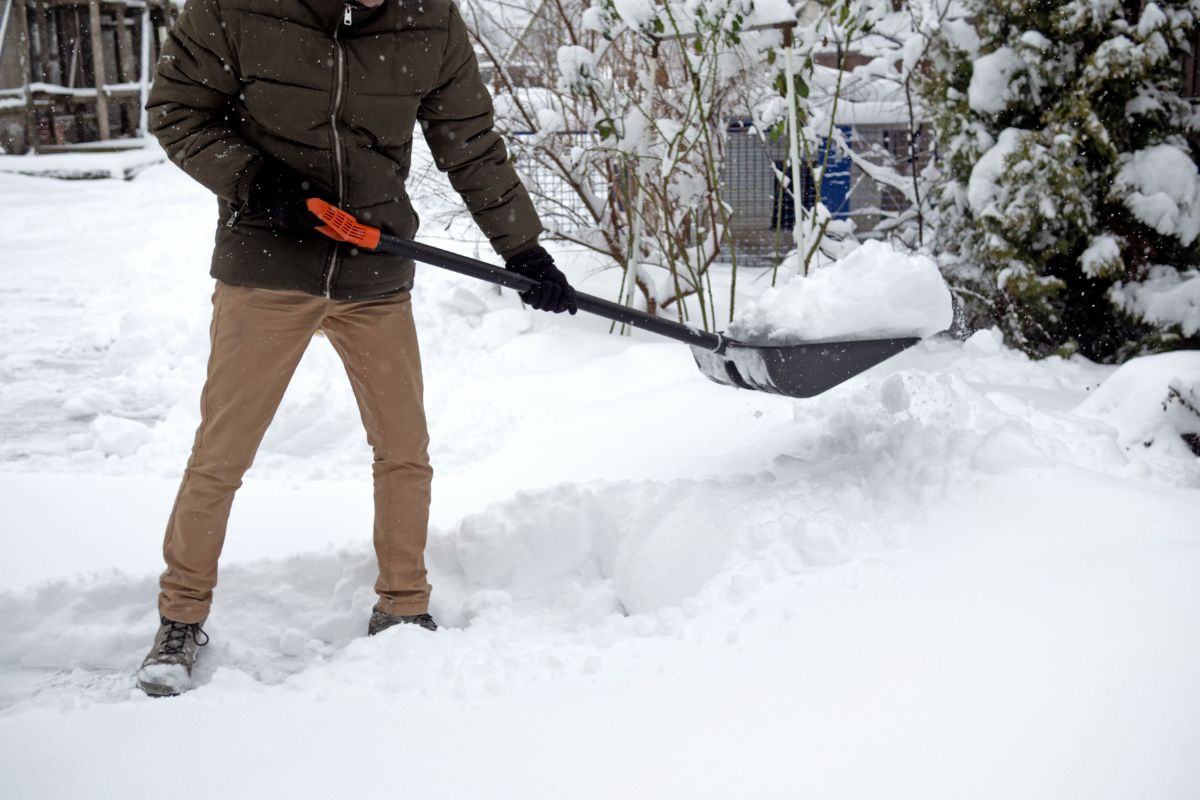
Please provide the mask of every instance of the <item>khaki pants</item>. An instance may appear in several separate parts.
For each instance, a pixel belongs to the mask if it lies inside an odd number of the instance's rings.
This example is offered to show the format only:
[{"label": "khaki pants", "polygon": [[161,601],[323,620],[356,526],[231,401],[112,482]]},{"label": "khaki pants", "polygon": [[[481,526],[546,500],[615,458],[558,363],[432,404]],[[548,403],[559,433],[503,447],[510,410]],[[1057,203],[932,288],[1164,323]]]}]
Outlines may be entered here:
[{"label": "khaki pants", "polygon": [[161,578],[160,614],[183,623],[201,622],[208,614],[232,501],[303,353],[317,330],[323,330],[345,365],[374,455],[374,542],[380,570],[376,588],[381,609],[392,614],[418,614],[427,611],[430,591],[424,561],[432,472],[427,455],[428,437],[422,399],[423,388],[417,340],[408,292],[376,300],[339,302],[298,292],[246,288],[218,282],[210,331],[211,349],[206,382],[201,397],[201,422],[166,531],[163,551],[167,567]]}]

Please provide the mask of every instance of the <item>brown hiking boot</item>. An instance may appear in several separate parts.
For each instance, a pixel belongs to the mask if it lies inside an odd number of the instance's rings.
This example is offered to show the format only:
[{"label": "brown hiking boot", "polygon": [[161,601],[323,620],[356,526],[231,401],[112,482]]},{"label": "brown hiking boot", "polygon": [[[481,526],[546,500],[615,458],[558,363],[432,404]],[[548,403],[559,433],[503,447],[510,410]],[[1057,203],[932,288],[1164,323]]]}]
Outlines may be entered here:
[{"label": "brown hiking boot", "polygon": [[415,624],[430,631],[435,631],[439,628],[429,613],[414,615],[397,615],[389,614],[375,607],[372,612],[368,627],[368,635],[373,636],[389,628],[399,624]]},{"label": "brown hiking boot", "polygon": [[137,685],[147,694],[154,697],[175,696],[191,688],[191,675],[199,647],[207,644],[209,640],[200,623],[186,624],[160,617],[160,625],[152,647],[137,674]]}]

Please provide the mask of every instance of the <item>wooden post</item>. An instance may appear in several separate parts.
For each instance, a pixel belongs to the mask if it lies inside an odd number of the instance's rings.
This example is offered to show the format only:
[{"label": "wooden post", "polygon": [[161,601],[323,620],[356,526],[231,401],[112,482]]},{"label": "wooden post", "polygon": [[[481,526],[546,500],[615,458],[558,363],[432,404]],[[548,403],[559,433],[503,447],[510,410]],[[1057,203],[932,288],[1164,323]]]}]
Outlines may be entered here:
[{"label": "wooden post", "polygon": [[153,30],[151,23],[151,11],[149,1],[143,7],[141,18],[141,42],[139,72],[140,89],[139,93],[138,124],[139,134],[143,139],[149,136],[148,125],[148,114],[146,107],[150,83],[150,72],[151,64],[150,60],[151,46],[150,38]]},{"label": "wooden post", "polygon": [[49,21],[45,0],[36,0],[36,4],[30,4],[35,8],[36,34],[39,47],[39,69],[40,75],[35,79],[51,83],[58,83],[54,79],[51,68],[52,60],[50,52]]},{"label": "wooden post", "polygon": [[124,13],[125,5],[114,6],[114,14],[117,21],[117,37],[119,52],[119,75],[121,83],[131,83],[136,81],[137,75],[134,58],[131,33]]},{"label": "wooden post", "polygon": [[[110,5],[117,24],[117,36],[119,60],[119,79],[122,84],[129,84],[137,81],[137,70],[135,66],[131,33],[129,27],[125,4]],[[127,96],[121,103],[126,113],[126,124],[130,126],[136,124],[139,119],[137,96]],[[120,133],[128,133],[127,129],[123,129]]]},{"label": "wooden post", "polygon": [[788,137],[794,224],[793,239],[800,261],[802,275],[807,275],[807,245],[804,224],[803,188],[800,159],[798,119],[796,103],[795,77],[793,63],[793,54],[794,44],[792,27],[783,28],[783,44],[784,52]]},{"label": "wooden post", "polygon": [[108,115],[108,104],[105,92],[105,70],[103,44],[101,28],[101,13],[100,0],[89,0],[89,23],[91,38],[94,79],[96,94],[96,115],[100,140],[107,140],[111,138],[111,133]]},{"label": "wooden post", "polygon": [[15,29],[18,46],[18,57],[25,95],[27,150],[36,154],[38,143],[37,124],[33,101],[33,94],[31,86],[32,76],[31,44],[28,27],[27,10],[27,0],[15,0]]}]

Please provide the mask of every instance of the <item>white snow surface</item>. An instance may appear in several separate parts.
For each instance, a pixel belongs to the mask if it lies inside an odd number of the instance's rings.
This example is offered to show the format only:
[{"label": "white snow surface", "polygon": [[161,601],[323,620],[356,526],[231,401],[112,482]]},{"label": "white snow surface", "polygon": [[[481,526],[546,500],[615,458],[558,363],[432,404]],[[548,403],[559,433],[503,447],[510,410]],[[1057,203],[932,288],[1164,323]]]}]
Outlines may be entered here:
[{"label": "white snow surface", "polygon": [[836,339],[860,339],[894,336],[927,336],[947,329],[952,322],[953,308],[950,293],[934,261],[929,256],[904,254],[882,241],[867,241],[844,258],[811,271],[807,276],[780,271],[787,282],[744,304],[728,331],[733,337],[747,342],[777,344]]},{"label": "white snow surface", "polygon": [[[697,374],[687,347],[645,336],[614,338],[599,319],[546,317],[467,279],[421,267],[415,294],[436,474],[428,559],[440,632],[398,628],[366,639],[372,585],[370,457],[343,369],[325,339],[314,339],[234,507],[216,600],[190,693],[152,701],[134,689],[134,675],[155,631],[160,539],[197,419],[213,281],[206,277],[216,202],[167,164],[129,181],[63,182],[0,175],[0,263],[7,281],[0,306],[0,795],[17,798],[417,796],[424,798],[1061,798],[1182,800],[1200,795],[1200,641],[1194,630],[1200,607],[1200,462],[1169,431],[1185,429],[1167,389],[1198,384],[1194,353],[1137,360],[1117,370],[1078,359],[1029,361],[985,330],[962,342],[937,337],[817,398],[801,401],[720,387]],[[613,297],[618,277],[576,252],[555,246],[556,258],[584,291]],[[439,208],[421,207],[431,243],[490,258],[471,227],[437,222]],[[743,304],[770,281],[742,270]],[[71,209],[72,238],[60,234],[64,206]]]}]

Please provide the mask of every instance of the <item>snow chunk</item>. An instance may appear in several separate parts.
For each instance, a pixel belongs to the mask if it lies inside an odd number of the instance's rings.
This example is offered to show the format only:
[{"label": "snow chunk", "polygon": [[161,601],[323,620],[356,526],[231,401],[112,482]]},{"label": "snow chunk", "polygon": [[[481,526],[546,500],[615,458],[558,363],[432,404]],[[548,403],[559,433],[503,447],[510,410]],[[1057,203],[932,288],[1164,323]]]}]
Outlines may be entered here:
[{"label": "snow chunk", "polygon": [[784,286],[768,290],[758,299],[746,304],[730,326],[729,334],[743,341],[778,344],[789,342],[900,336],[926,336],[949,328],[954,313],[950,293],[933,259],[923,255],[908,255],[897,251],[885,242],[868,241],[834,264],[818,269],[806,277],[796,275]]},{"label": "snow chunk", "polygon": [[944,21],[940,26],[941,35],[954,46],[973,57],[978,53],[981,43],[978,32],[973,24],[965,19],[957,18]]},{"label": "snow chunk", "polygon": [[106,454],[124,457],[132,455],[142,446],[150,441],[153,437],[149,427],[138,421],[109,415],[101,415],[91,422],[90,431],[94,437],[96,446]]},{"label": "snow chunk", "polygon": [[1137,28],[1137,32],[1140,37],[1144,39],[1148,37],[1156,30],[1167,26],[1168,22],[1166,15],[1156,3],[1150,2],[1145,7],[1139,20]]},{"label": "snow chunk", "polygon": [[752,11],[747,20],[747,25],[774,24],[785,22],[790,22],[796,20],[796,13],[789,0],[755,0],[751,5]]},{"label": "snow chunk", "polygon": [[565,45],[558,48],[557,55],[557,65],[560,77],[559,82],[560,87],[566,90],[582,89],[596,77],[596,69],[595,56],[588,48],[575,45]]},{"label": "snow chunk", "polygon": [[1092,238],[1089,245],[1081,255],[1079,260],[1083,271],[1088,277],[1095,278],[1106,275],[1120,274],[1123,270],[1123,262],[1120,250],[1120,245],[1116,238],[1108,234],[1102,234]]},{"label": "snow chunk", "polygon": [[1189,455],[1181,436],[1198,433],[1200,420],[1185,407],[1184,400],[1191,404],[1200,396],[1200,352],[1180,351],[1132,359],[1118,369],[1086,400],[1074,409],[1075,414],[1100,420],[1118,430],[1118,442],[1124,447],[1168,447]]},{"label": "snow chunk", "polygon": [[110,393],[94,388],[87,388],[77,395],[68,399],[63,405],[63,409],[67,417],[71,419],[80,419],[111,411],[119,406],[119,401]]},{"label": "snow chunk", "polygon": [[138,678],[141,683],[159,688],[164,691],[176,694],[182,693],[191,688],[191,678],[186,668],[180,664],[149,664],[141,667],[138,672]]},{"label": "snow chunk", "polygon": [[1014,77],[1026,68],[1025,63],[1012,48],[1002,47],[997,50],[979,58],[974,62],[973,71],[968,90],[968,102],[971,109],[976,112],[995,114],[1005,110],[1015,96],[1011,85]]},{"label": "snow chunk", "polygon": [[967,202],[976,216],[983,216],[989,213],[995,213],[992,204],[999,191],[999,181],[1008,171],[1007,161],[1009,156],[1020,148],[1023,139],[1029,132],[1014,128],[1008,128],[1001,132],[996,144],[980,157],[972,169],[967,188]]},{"label": "snow chunk", "polygon": [[1052,46],[1051,41],[1045,36],[1038,31],[1030,30],[1022,34],[1020,38],[1021,43],[1036,50],[1045,51],[1049,51]]},{"label": "snow chunk", "polygon": [[1173,145],[1162,144],[1134,152],[1116,176],[1115,190],[1130,192],[1124,199],[1124,203],[1140,221],[1162,234],[1176,237],[1187,247],[1200,235],[1200,174],[1194,161],[1188,154]]},{"label": "snow chunk", "polygon": [[613,21],[609,16],[606,10],[598,6],[591,6],[584,11],[582,17],[582,24],[585,30],[597,33],[604,34],[613,28]]},{"label": "snow chunk", "polygon": [[657,15],[655,4],[649,0],[614,0],[614,7],[618,15],[633,28],[642,29],[652,25]]},{"label": "snow chunk", "polygon": [[1116,284],[1111,293],[1113,301],[1125,310],[1138,316],[1150,323],[1162,326],[1179,325],[1184,336],[1192,336],[1200,331],[1200,271],[1192,270],[1182,273],[1173,268],[1160,266],[1151,269],[1148,277],[1145,281],[1128,285]]}]

